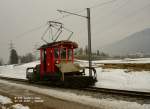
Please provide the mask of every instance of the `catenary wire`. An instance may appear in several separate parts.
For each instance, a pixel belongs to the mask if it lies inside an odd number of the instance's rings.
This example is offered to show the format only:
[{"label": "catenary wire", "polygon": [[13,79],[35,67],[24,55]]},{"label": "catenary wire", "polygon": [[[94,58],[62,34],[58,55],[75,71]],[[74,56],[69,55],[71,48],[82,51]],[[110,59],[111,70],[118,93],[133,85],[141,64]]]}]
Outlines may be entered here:
[{"label": "catenary wire", "polygon": [[31,29],[23,33],[16,36],[15,38],[20,38],[26,35],[38,30],[41,29],[41,28],[46,26],[47,24],[48,23],[41,25],[37,27]]}]

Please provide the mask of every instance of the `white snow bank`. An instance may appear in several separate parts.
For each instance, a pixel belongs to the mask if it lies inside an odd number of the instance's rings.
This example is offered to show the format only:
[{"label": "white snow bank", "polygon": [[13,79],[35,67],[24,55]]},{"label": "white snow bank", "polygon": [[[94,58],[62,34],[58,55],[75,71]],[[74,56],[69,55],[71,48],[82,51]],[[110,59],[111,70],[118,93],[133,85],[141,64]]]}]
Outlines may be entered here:
[{"label": "white snow bank", "polygon": [[11,99],[7,97],[0,95],[0,104],[8,104],[12,103]]},{"label": "white snow bank", "polygon": [[93,98],[89,96],[83,96],[79,95],[69,92],[64,92],[53,89],[44,88],[40,88],[38,87],[25,85],[21,84],[11,83],[7,81],[1,80],[0,79],[0,83],[1,83],[9,85],[16,87],[22,88],[28,90],[29,90],[40,93],[42,94],[51,96],[57,98],[61,99],[75,102],[88,105],[98,107],[104,109],[150,109],[150,104],[139,104],[135,102],[130,102],[121,100],[107,99],[99,99]]},{"label": "white snow bank", "polygon": [[39,61],[34,61],[36,62],[26,63],[28,64],[16,65],[10,65],[0,66],[0,76],[8,77],[15,78],[26,79],[26,69],[29,67],[35,67],[38,63],[39,65]]},{"label": "white snow bank", "polygon": [[11,107],[14,109],[31,109],[27,106],[24,106],[21,104],[16,104]]},{"label": "white snow bank", "polygon": [[97,87],[109,88],[116,89],[130,90],[141,91],[145,91],[150,92],[150,84],[149,86],[150,80],[150,71],[130,72],[126,72],[126,70],[120,69],[105,69],[97,68],[97,76],[98,82],[94,85]]}]

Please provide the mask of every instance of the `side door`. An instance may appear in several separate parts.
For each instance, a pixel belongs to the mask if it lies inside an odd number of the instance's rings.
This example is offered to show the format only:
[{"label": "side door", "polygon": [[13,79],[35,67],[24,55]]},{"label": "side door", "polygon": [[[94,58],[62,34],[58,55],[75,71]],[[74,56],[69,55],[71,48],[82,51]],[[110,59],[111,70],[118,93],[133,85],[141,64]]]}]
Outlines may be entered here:
[{"label": "side door", "polygon": [[47,68],[47,73],[50,74],[48,73],[53,73],[54,71],[54,49],[52,48],[48,48],[47,51],[47,60],[46,64]]}]

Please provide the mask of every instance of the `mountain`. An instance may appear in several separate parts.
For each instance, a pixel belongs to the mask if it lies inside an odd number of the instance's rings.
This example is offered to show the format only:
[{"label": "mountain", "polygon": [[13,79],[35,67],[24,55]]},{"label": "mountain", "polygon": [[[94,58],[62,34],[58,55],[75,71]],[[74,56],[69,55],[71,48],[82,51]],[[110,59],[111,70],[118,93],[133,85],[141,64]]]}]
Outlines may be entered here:
[{"label": "mountain", "polygon": [[133,54],[138,52],[142,52],[146,54],[150,54],[150,28],[146,28],[148,29],[145,29],[141,31],[135,33],[121,40],[111,44],[104,47],[103,48],[102,50],[105,52],[106,52],[112,55],[120,55]]}]

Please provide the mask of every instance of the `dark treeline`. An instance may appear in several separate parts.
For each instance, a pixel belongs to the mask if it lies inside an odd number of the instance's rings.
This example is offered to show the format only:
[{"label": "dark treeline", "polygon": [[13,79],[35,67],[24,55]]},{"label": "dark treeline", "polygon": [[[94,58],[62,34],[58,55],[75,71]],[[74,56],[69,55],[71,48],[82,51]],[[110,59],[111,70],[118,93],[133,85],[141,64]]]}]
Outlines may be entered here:
[{"label": "dark treeline", "polygon": [[[19,56],[16,50],[14,49],[13,48],[10,52],[9,64],[15,64],[22,63],[26,63],[31,62],[36,60],[35,56],[31,53],[25,54],[27,55]],[[2,64],[1,60],[0,63],[1,64]]]},{"label": "dark treeline", "polygon": [[[111,55],[100,50],[96,50],[95,52],[92,52],[92,58],[93,60],[108,59],[118,59],[133,58],[149,58],[150,56],[150,54],[145,54],[137,53],[122,55]],[[79,59],[88,60],[88,48],[86,45],[85,48],[79,48],[75,50],[75,58]]]},{"label": "dark treeline", "polygon": [[18,57],[20,58],[20,63],[26,63],[31,62],[36,60],[35,56],[31,53],[29,53],[23,56]]},{"label": "dark treeline", "polygon": [[[75,57],[78,59],[88,60],[88,55],[89,53],[88,48],[86,45],[85,48],[79,48],[76,50],[75,51]],[[92,52],[92,59],[94,60],[101,59],[110,58],[109,54],[106,53],[102,51],[98,50],[94,51],[96,52]]]}]

